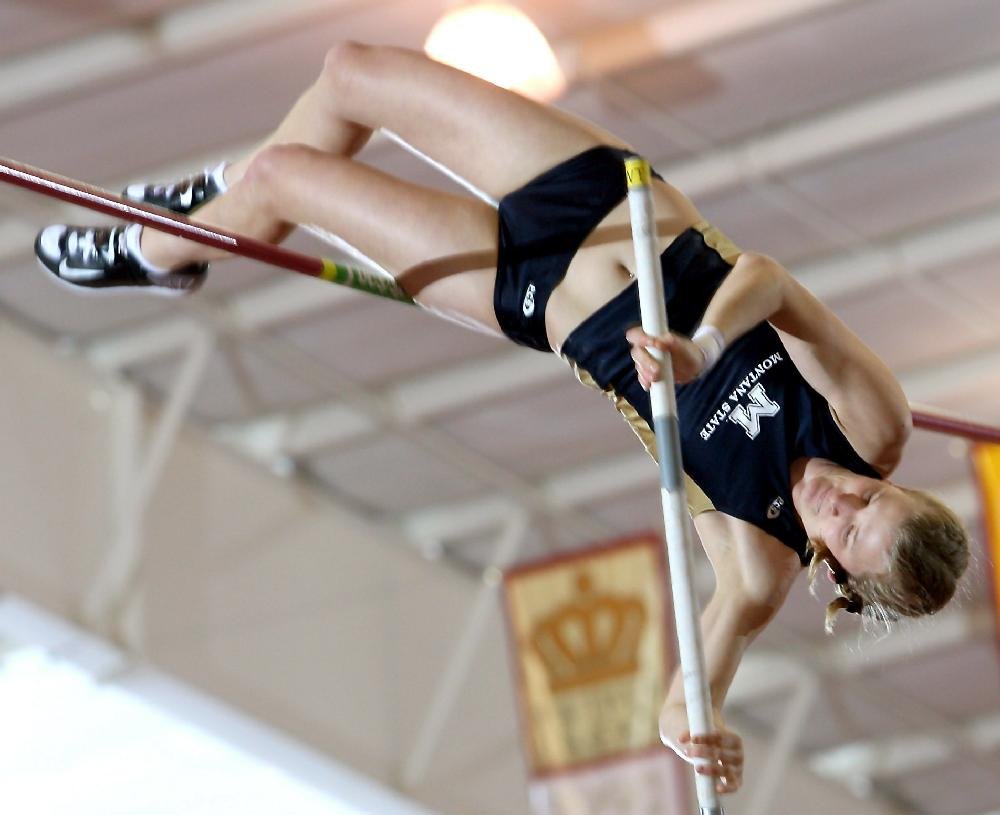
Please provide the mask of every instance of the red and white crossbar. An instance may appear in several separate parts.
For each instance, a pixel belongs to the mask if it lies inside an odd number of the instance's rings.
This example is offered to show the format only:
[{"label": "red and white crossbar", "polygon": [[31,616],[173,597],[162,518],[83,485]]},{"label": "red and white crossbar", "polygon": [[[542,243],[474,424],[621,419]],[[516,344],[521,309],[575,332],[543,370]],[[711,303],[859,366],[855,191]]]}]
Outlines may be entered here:
[{"label": "red and white crossbar", "polygon": [[361,269],[346,266],[325,258],[310,256],[245,236],[190,221],[186,217],[161,209],[133,202],[102,189],[5,158],[0,157],[0,180],[21,187],[130,222],[136,223],[233,254],[243,256],[291,271],[325,280],[378,296],[411,304],[413,299],[395,282]]}]

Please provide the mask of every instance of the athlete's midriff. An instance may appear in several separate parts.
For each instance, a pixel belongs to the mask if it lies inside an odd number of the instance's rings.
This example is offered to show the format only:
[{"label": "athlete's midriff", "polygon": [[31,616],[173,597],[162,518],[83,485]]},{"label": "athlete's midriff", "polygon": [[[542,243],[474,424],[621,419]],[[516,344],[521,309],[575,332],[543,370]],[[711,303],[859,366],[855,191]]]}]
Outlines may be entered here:
[{"label": "athlete's midriff", "polygon": [[[516,343],[547,352],[561,346],[574,328],[628,286],[633,255],[624,161],[632,153],[621,148],[598,144],[563,161],[502,198],[499,203],[497,269],[493,294],[494,314],[503,333]],[[685,196],[654,175],[653,193],[660,252],[676,237],[701,218]]]},{"label": "athlete's midriff", "polygon": [[[624,201],[612,210],[586,240],[571,262],[565,276],[552,292],[545,313],[546,334],[553,349],[558,353],[564,341],[577,326],[616,296],[634,280],[634,252],[630,226],[628,203]],[[661,253],[683,231],[701,219],[690,203],[673,188],[662,182],[654,181],[654,199],[659,229],[657,254]]]}]

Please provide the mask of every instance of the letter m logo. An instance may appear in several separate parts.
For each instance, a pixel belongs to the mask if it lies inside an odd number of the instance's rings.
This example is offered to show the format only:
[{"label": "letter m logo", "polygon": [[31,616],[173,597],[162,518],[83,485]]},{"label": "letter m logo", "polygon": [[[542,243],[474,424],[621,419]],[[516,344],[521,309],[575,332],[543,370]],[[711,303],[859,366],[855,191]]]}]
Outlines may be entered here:
[{"label": "letter m logo", "polygon": [[760,431],[760,418],[776,415],[780,410],[780,406],[768,397],[762,384],[757,384],[749,392],[751,403],[747,406],[740,405],[731,412],[728,419],[742,427],[750,439],[756,438]]}]

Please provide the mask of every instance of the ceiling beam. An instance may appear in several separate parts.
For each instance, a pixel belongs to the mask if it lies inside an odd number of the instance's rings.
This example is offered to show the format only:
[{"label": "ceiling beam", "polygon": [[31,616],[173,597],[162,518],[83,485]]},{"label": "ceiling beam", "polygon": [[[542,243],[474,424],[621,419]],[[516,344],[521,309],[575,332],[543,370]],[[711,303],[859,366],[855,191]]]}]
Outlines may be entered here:
[{"label": "ceiling beam", "polygon": [[44,104],[46,96],[60,96],[100,81],[151,69],[171,57],[185,56],[217,48],[226,43],[269,32],[278,24],[307,24],[320,15],[328,15],[336,6],[349,4],[352,0],[284,0],[279,4],[269,0],[215,0],[168,11],[150,20],[129,21],[115,28],[107,26],[99,33],[80,38],[68,43],[43,48],[0,62],[0,113],[26,102]]},{"label": "ceiling beam", "polygon": [[[789,641],[786,647],[756,647],[744,655],[726,702],[735,705],[753,705],[757,700],[788,692],[806,675],[825,677],[840,686],[845,680],[862,677],[925,655],[993,637],[995,614],[989,603],[967,608],[954,604],[936,615],[928,626],[921,621],[899,624],[878,640],[878,648],[858,649],[855,638],[832,640],[818,646],[801,635],[782,628],[779,634]],[[883,778],[917,770],[929,762],[939,762],[943,756],[954,755],[957,748],[981,759],[1000,746],[1000,713],[959,723],[913,702],[900,693],[885,699],[864,681],[860,687],[849,685],[846,692],[862,693],[910,728],[907,737],[865,741],[814,754],[810,763],[817,773],[849,784],[856,779]],[[917,626],[921,636],[914,636]]]},{"label": "ceiling beam", "polygon": [[858,776],[876,779],[891,778],[914,773],[947,763],[955,757],[955,740],[978,754],[986,755],[1000,747],[1000,713],[989,716],[971,718],[955,728],[908,733],[890,738],[857,742],[822,751],[808,759],[809,767],[820,776],[848,783]]},{"label": "ceiling beam", "polygon": [[155,39],[144,29],[126,27],[103,31],[69,43],[41,49],[0,62],[0,111],[54,93],[65,93],[68,88],[137,68],[163,58]]},{"label": "ceiling beam", "polygon": [[[391,409],[391,426],[415,426],[491,398],[549,383],[566,374],[566,366],[553,356],[521,351],[506,351],[491,357],[447,367],[390,385],[379,392],[380,399]],[[370,416],[350,416],[352,410],[339,398],[295,411],[279,411],[249,420],[217,423],[212,432],[229,443],[266,462],[274,457],[315,453],[331,447],[357,441],[384,426],[370,421]]]},{"label": "ceiling beam", "polygon": [[[553,512],[568,510],[591,504],[596,497],[609,500],[638,488],[657,486],[657,470],[646,453],[632,453],[613,458],[603,458],[599,463],[586,467],[577,466],[549,477],[532,487],[541,508]],[[429,529],[443,539],[452,540],[490,529],[496,522],[498,504],[495,495],[489,493],[481,496],[430,506],[404,515],[400,520],[402,527],[410,533],[429,534]]]},{"label": "ceiling beam", "polygon": [[[349,6],[352,0],[286,0],[278,5],[271,0],[215,0],[165,12],[152,20],[141,19],[70,42],[45,48],[0,63],[0,111],[30,100],[37,105],[47,95],[62,94],[109,77],[151,69],[168,58],[216,49],[228,43],[270,32],[277,26],[307,25],[337,6]],[[756,0],[751,5],[739,0],[704,0],[697,4],[682,4],[624,24],[603,27],[554,44],[555,50],[569,78],[587,80],[665,56],[677,56],[814,14],[857,5],[863,0]]]},{"label": "ceiling beam", "polygon": [[797,21],[814,14],[839,10],[861,4],[856,0],[755,0],[752,4],[739,0],[700,0],[696,3],[677,4],[647,16],[617,24],[609,24],[554,44],[554,49],[561,66],[571,81],[590,80],[629,69],[650,61],[667,57],[679,57],[786,23]]},{"label": "ceiling beam", "polygon": [[218,335],[238,335],[261,331],[286,321],[293,315],[299,317],[335,307],[349,299],[362,296],[350,289],[297,275],[290,275],[248,288],[220,304],[194,298],[178,304],[180,313],[139,328],[131,328],[96,338],[85,344],[85,355],[96,366],[105,370],[120,369],[174,353],[187,341],[191,331],[200,323],[211,326]]},{"label": "ceiling beam", "polygon": [[1000,107],[1000,62],[987,64],[879,95],[752,137],[734,145],[705,152],[695,159],[656,167],[666,179],[693,198],[710,196],[747,181],[788,172],[807,165],[815,165],[883,143],[898,141],[912,134],[993,111]]},{"label": "ceiling beam", "polygon": [[794,270],[796,277],[818,297],[827,300],[854,294],[892,279],[946,268],[950,265],[996,252],[1000,245],[1000,208],[991,208],[977,213],[937,223],[915,230],[907,230],[897,235],[874,241],[855,251],[844,251],[810,262],[797,264]]}]

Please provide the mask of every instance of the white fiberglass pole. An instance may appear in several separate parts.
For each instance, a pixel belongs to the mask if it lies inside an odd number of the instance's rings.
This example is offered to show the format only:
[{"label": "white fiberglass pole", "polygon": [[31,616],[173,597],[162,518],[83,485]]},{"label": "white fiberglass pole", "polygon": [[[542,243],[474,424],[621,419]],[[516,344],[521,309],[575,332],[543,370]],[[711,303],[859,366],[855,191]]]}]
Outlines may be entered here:
[{"label": "white fiberglass pole", "polygon": [[[681,457],[676,402],[671,365],[667,359],[663,367],[663,378],[652,385],[650,394],[660,473],[661,495],[681,670],[690,732],[694,735],[708,734],[714,727],[709,689],[706,677],[696,599],[693,588],[691,528],[687,508]],[[650,166],[643,158],[629,158],[625,163],[643,331],[652,336],[666,335],[668,329],[650,183]],[[696,774],[696,786],[701,815],[723,815],[713,776]],[[653,349],[655,357],[661,353]]]}]

